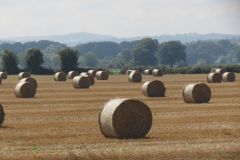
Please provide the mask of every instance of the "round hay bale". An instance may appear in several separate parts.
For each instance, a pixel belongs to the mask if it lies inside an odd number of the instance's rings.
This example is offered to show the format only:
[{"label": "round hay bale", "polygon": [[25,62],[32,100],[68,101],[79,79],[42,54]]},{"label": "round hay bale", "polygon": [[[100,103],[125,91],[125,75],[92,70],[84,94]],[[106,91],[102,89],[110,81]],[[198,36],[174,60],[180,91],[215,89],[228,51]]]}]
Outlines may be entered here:
[{"label": "round hay bale", "polygon": [[94,77],[95,77],[97,70],[89,70],[88,73],[92,75]]},{"label": "round hay bale", "polygon": [[24,78],[27,78],[31,76],[29,72],[20,72],[18,76],[20,81],[22,79]]},{"label": "round hay bale", "polygon": [[130,75],[132,71],[136,71],[134,70],[127,70],[126,73],[126,75]]},{"label": "round hay bale", "polygon": [[8,77],[7,73],[8,72],[0,72],[0,79],[7,79],[7,75]]},{"label": "round hay bale", "polygon": [[37,88],[37,81],[33,78],[27,77],[29,78],[24,78],[19,81],[20,82],[28,82],[33,83],[35,88]]},{"label": "round hay bale", "polygon": [[129,75],[133,72],[139,72],[140,74],[142,73],[138,70],[127,70],[126,74]]},{"label": "round hay bale", "polygon": [[71,79],[72,79],[76,76],[78,76],[78,72],[74,71],[69,71],[68,74],[68,78]]},{"label": "round hay bale", "polygon": [[219,68],[215,70],[215,73],[218,73],[222,75],[227,71],[224,69],[219,69]]},{"label": "round hay bale", "polygon": [[222,77],[223,77],[223,81],[226,82],[231,82],[235,81],[235,74],[232,72],[225,72]]},{"label": "round hay bale", "polygon": [[148,133],[151,128],[152,124],[152,114],[150,109],[147,105],[142,102],[138,100],[132,99],[113,99],[106,103],[101,111],[99,115],[99,124],[101,132],[105,137],[116,138],[143,138]]},{"label": "round hay bale", "polygon": [[[79,76],[84,75],[91,75],[91,74],[87,72],[83,72],[79,74],[81,75]],[[94,77],[93,76],[93,78],[94,78]]]},{"label": "round hay bale", "polygon": [[88,77],[84,76],[77,76],[73,78],[72,84],[74,88],[81,88],[82,89],[91,87],[90,86],[90,81]]},{"label": "round hay bale", "polygon": [[161,81],[157,80],[153,80],[155,81],[151,81],[145,82],[142,86],[142,92],[144,96],[151,97],[161,97],[165,96],[165,93],[166,89],[164,85]]},{"label": "round hay bale", "polygon": [[109,76],[108,72],[104,71],[97,71],[95,76],[97,80],[108,80]]},{"label": "round hay bale", "polygon": [[159,69],[153,69],[152,74],[152,75],[156,77],[163,76],[163,72]]},{"label": "round hay bale", "polygon": [[207,82],[210,83],[221,83],[222,82],[222,78],[221,74],[217,73],[209,73],[207,77]]},{"label": "round hay bale", "polygon": [[144,74],[147,75],[152,75],[152,71],[154,70],[151,69],[146,69],[145,71],[144,69]]},{"label": "round hay bale", "polygon": [[2,106],[2,104],[0,104],[0,125],[4,122],[5,114],[4,110]]},{"label": "round hay bale", "polygon": [[142,80],[142,76],[140,72],[138,71],[132,71],[130,75],[128,77],[128,81],[131,82],[136,83],[140,83]]},{"label": "round hay bale", "polygon": [[210,73],[215,73],[216,69],[220,69],[218,68],[211,68]]},{"label": "round hay bale", "polygon": [[202,83],[196,83],[194,84],[190,84],[184,87],[183,92],[183,100],[184,98],[185,103],[208,103],[211,98],[211,91],[210,89],[206,84]]},{"label": "round hay bale", "polygon": [[16,97],[27,98],[33,98],[35,96],[36,92],[36,88],[33,83],[29,82],[19,82],[16,86],[14,90],[14,92],[16,96]]},{"label": "round hay bale", "polygon": [[95,84],[95,80],[93,76],[91,75],[86,74],[82,74],[79,76],[83,76],[88,78],[90,82],[90,85],[94,85]]},{"label": "round hay bale", "polygon": [[67,77],[65,73],[63,72],[58,72],[54,74],[54,80],[57,81],[66,81],[67,79]]}]

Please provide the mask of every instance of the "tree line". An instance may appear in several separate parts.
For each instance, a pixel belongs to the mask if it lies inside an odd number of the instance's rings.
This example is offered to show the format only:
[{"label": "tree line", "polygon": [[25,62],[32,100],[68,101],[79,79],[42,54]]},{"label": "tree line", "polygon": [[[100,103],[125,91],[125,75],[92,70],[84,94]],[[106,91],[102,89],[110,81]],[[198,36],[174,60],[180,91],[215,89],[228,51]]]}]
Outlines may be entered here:
[{"label": "tree line", "polygon": [[[150,38],[147,38],[140,41],[136,47],[132,50],[126,49],[120,52],[118,56],[114,57],[113,61],[117,61],[119,62],[114,62],[115,66],[106,66],[106,68],[117,67],[121,68],[126,67],[135,67],[142,66],[151,67],[156,66],[160,63],[172,66],[178,62],[184,62],[186,58],[185,50],[185,46],[180,43],[182,42],[176,41],[172,41],[163,43],[159,45],[158,41]],[[26,51],[23,58],[25,69],[32,73],[38,73],[45,72],[48,68],[41,67],[44,62],[44,55],[40,49],[31,48]],[[58,57],[60,61],[60,69],[67,72],[73,70],[77,68],[79,64],[79,57],[80,55],[77,49],[67,47],[63,49],[58,52]],[[18,68],[19,60],[17,54],[12,51],[7,49],[3,51],[2,58],[2,68],[10,74],[14,74],[19,72],[19,66]],[[84,57],[86,64],[91,67],[97,67],[98,61],[96,54],[92,52],[87,52]]]},{"label": "tree line", "polygon": [[[54,72],[51,69],[45,68],[41,66],[43,64],[44,60],[44,56],[42,52],[38,49],[32,48],[27,50],[24,56],[25,70],[29,71],[30,73],[37,74],[46,74]],[[76,69],[78,65],[78,61],[79,55],[78,51],[75,50],[71,48],[65,48],[58,53],[61,63],[61,70],[62,70],[66,72]],[[18,66],[19,61],[17,57],[17,54],[10,50],[5,49],[2,55],[2,66],[3,70],[10,74],[17,74],[20,70]]]},{"label": "tree line", "polygon": [[[18,43],[4,43],[0,44],[0,48],[2,65],[2,69],[7,70],[8,67],[11,74],[24,68],[26,70],[36,73],[43,73],[54,72],[51,70],[60,70],[58,69],[67,70],[77,68],[98,68],[121,69],[141,67],[152,67],[169,66],[169,67],[198,65],[199,66],[229,64],[240,64],[240,40],[236,39],[230,40],[217,40],[199,41],[183,44],[179,41],[172,41],[160,43],[157,40],[149,38],[143,38],[145,39],[128,42],[123,42],[119,43],[109,42],[91,42],[86,44],[82,44],[69,48],[65,45],[60,43],[45,40],[37,42]],[[15,60],[13,67],[6,65],[8,56],[4,55],[9,52],[11,52]],[[69,49],[77,55],[73,58],[68,58],[64,55],[60,56],[60,52]],[[74,63],[74,67],[64,67],[64,65],[70,65]],[[31,51],[31,54],[27,53]]]}]

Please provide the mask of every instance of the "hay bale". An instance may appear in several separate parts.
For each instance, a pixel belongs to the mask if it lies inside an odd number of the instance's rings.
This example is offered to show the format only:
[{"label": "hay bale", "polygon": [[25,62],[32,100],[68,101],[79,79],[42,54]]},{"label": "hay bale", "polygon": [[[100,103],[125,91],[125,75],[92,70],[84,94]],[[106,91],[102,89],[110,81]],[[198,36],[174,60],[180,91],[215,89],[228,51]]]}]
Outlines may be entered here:
[{"label": "hay bale", "polygon": [[[87,72],[83,72],[79,74],[81,75],[79,76],[84,75],[91,75],[91,74]],[[94,77],[93,76],[93,78],[94,78]]]},{"label": "hay bale", "polygon": [[235,77],[236,78],[234,73],[232,72],[225,72],[222,77],[224,82],[231,82],[235,81]]},{"label": "hay bale", "polygon": [[7,73],[8,72],[0,72],[0,79],[7,79],[7,75],[8,77]]},{"label": "hay bale", "polygon": [[190,84],[184,87],[183,92],[183,100],[184,98],[185,103],[208,103],[211,98],[211,91],[210,89],[206,84],[202,83],[196,83],[194,84]]},{"label": "hay bale", "polygon": [[215,73],[216,69],[220,69],[218,68],[211,68],[210,73]]},{"label": "hay bale", "polygon": [[54,80],[57,81],[66,81],[67,79],[67,77],[65,73],[63,72],[58,72],[54,74]]},{"label": "hay bale", "polygon": [[5,114],[4,110],[2,106],[2,104],[0,104],[0,125],[4,122]]},{"label": "hay bale", "polygon": [[145,69],[144,72],[145,75],[152,75],[152,71],[154,70],[151,69]]},{"label": "hay bale", "polygon": [[155,81],[151,81],[145,82],[142,86],[142,92],[144,96],[151,97],[161,97],[165,96],[165,93],[166,89],[164,85],[161,81],[157,80],[153,80]]},{"label": "hay bale", "polygon": [[106,71],[97,71],[95,76],[97,80],[108,80],[109,76],[109,73]]},{"label": "hay bale", "polygon": [[142,102],[138,100],[132,99],[113,99],[106,103],[101,111],[99,115],[99,124],[101,132],[105,137],[116,138],[143,138],[148,133],[151,128],[152,122],[152,114],[150,109],[147,105]]},{"label": "hay bale", "polygon": [[128,75],[128,81],[131,82],[136,83],[140,83],[142,80],[142,76],[140,72],[138,71],[132,71],[130,75]]},{"label": "hay bale", "polygon": [[29,82],[34,84],[35,88],[37,88],[37,81],[33,78],[27,77],[29,78],[24,78],[19,81],[20,82]]},{"label": "hay bale", "polygon": [[153,69],[152,74],[152,75],[156,77],[163,76],[163,72],[159,69]]},{"label": "hay bale", "polygon": [[97,70],[89,70],[88,73],[92,75],[94,77],[95,77]]},{"label": "hay bale", "polygon": [[126,73],[126,75],[129,75],[133,72],[137,72],[142,73],[138,70],[127,70]]},{"label": "hay bale", "polygon": [[90,81],[90,85],[94,85],[95,84],[95,80],[93,76],[89,73],[85,72],[83,72],[79,75],[82,76],[87,76],[85,77],[89,78]]},{"label": "hay bale", "polygon": [[20,81],[22,79],[24,78],[27,78],[31,76],[29,72],[20,72],[18,76]]},{"label": "hay bale", "polygon": [[90,82],[90,85],[94,85],[95,84],[95,80],[93,76],[88,74],[85,74],[81,73],[80,76],[84,76],[88,78]]},{"label": "hay bale", "polygon": [[78,72],[74,71],[69,71],[68,74],[68,78],[71,79],[72,79],[76,76],[78,76]]},{"label": "hay bale", "polygon": [[27,98],[33,98],[35,96],[36,92],[36,88],[33,83],[29,82],[19,82],[16,86],[14,90],[14,92],[16,96],[16,97]]},{"label": "hay bale", "polygon": [[209,73],[207,77],[207,82],[210,83],[221,83],[222,82],[222,78],[221,74],[217,73]]},{"label": "hay bale", "polygon": [[227,71],[225,69],[221,69],[219,68],[215,70],[215,73],[219,73],[221,76]]},{"label": "hay bale", "polygon": [[130,75],[132,71],[136,71],[134,70],[127,70],[126,73],[126,75]]},{"label": "hay bale", "polygon": [[85,76],[77,76],[73,78],[72,84],[74,88],[76,88],[85,89],[90,87],[90,82],[89,78],[88,78]]}]

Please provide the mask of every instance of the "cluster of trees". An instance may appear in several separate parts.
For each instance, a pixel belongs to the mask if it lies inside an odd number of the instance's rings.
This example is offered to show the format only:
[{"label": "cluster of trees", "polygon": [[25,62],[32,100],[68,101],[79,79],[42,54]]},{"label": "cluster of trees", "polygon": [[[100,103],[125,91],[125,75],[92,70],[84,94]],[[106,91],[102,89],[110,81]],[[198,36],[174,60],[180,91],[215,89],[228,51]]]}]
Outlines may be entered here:
[{"label": "cluster of trees", "polygon": [[240,44],[239,46],[240,39],[239,41],[229,40],[223,40],[213,41],[207,40],[209,41],[201,41],[193,42],[186,44],[186,48],[187,60],[188,65],[208,65],[213,64],[217,65],[222,64],[236,64],[240,63]]},{"label": "cluster of trees", "polygon": [[[41,66],[43,64],[44,60],[44,56],[42,52],[38,49],[33,48],[29,49],[28,49],[24,56],[24,61],[26,69],[27,70],[32,73],[38,73],[36,74],[43,73],[47,73],[48,71],[52,71],[48,69]],[[78,65],[78,61],[79,55],[78,51],[74,50],[70,48],[65,48],[58,53],[60,60],[61,66],[61,70],[68,72],[68,71],[76,69]],[[3,54],[2,55],[2,69],[10,74],[15,74],[19,72],[20,70],[18,66],[19,61],[16,54],[12,51],[8,50],[4,50]]]},{"label": "cluster of trees", "polygon": [[[137,67],[166,66],[188,66],[197,65],[202,66],[216,64],[214,65],[225,64],[240,64],[240,39],[224,40],[215,40],[197,41],[183,44],[179,41],[172,41],[159,43],[156,39],[146,38],[145,39],[128,42],[114,43],[116,42],[93,42],[85,44],[80,44],[69,49],[66,45],[56,42],[42,40],[44,41],[21,43],[0,43],[0,53],[4,53],[0,59],[3,65],[1,69],[9,68],[10,73],[14,72],[19,68],[24,68],[32,72],[42,72],[44,69],[55,70],[61,69],[66,70],[73,68],[72,64],[76,67],[86,68],[87,67],[111,68],[120,69]],[[66,49],[73,51],[72,57],[64,62],[63,59],[67,59],[64,55],[60,56],[63,50],[68,50]],[[4,63],[13,64],[11,67]],[[64,67],[63,65],[66,65],[70,67]],[[11,62],[15,59],[14,63]],[[12,57],[8,59],[7,57]]]},{"label": "cluster of trees", "polygon": [[152,39],[148,38],[145,38],[137,43],[137,45],[132,49],[125,49],[119,53],[116,57],[113,58],[112,63],[110,63],[111,67],[116,68],[123,68],[123,65],[125,68],[134,67],[141,67],[139,66],[152,67],[162,65],[169,65],[167,66],[180,65],[185,64],[186,56],[185,49],[186,47],[179,41],[174,41],[164,42],[160,44],[159,44],[157,40]]}]

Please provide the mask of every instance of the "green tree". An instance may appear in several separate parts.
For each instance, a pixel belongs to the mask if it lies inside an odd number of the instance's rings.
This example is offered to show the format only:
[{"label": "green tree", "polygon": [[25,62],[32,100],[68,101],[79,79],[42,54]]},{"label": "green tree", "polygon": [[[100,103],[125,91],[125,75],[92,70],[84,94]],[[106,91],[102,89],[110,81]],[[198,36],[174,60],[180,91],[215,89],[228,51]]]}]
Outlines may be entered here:
[{"label": "green tree", "polygon": [[74,50],[71,48],[66,48],[62,50],[58,53],[60,60],[61,69],[65,71],[66,72],[71,71],[69,70],[74,70],[77,66],[79,64],[78,61],[79,55],[78,51]]},{"label": "green tree", "polygon": [[4,50],[2,57],[2,64],[3,70],[7,72],[9,74],[15,74],[19,72],[18,64],[18,60],[16,54],[9,50]]},{"label": "green tree", "polygon": [[170,42],[165,42],[160,44],[159,46],[159,50],[157,54],[160,64],[168,65],[172,66],[178,62],[181,62],[186,60],[186,55],[185,51],[186,47],[183,45],[182,45],[180,41],[168,41]]},{"label": "green tree", "polygon": [[158,41],[150,38],[146,38],[142,40],[141,40],[137,46],[133,51],[133,61],[134,65],[139,66],[153,66],[157,64],[157,58],[155,56],[158,46]]},{"label": "green tree", "polygon": [[132,59],[132,52],[130,50],[126,49],[125,49],[119,53],[119,55],[122,61],[123,60],[125,62],[133,60]]},{"label": "green tree", "polygon": [[39,70],[40,66],[41,65],[42,65],[44,61],[43,60],[43,54],[39,49],[31,48],[33,49],[28,49],[24,58],[27,69],[32,73],[36,73]]},{"label": "green tree", "polygon": [[96,54],[92,52],[87,52],[84,56],[84,60],[86,65],[90,67],[96,67],[98,63],[96,56]]}]

